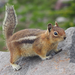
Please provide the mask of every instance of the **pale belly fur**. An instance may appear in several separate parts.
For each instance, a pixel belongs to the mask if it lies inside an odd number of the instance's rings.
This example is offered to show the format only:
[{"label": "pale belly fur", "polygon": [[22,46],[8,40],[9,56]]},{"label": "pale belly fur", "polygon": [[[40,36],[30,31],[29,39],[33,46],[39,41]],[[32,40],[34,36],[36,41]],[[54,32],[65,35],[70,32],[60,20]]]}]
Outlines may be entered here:
[{"label": "pale belly fur", "polygon": [[31,56],[36,56],[36,53],[33,51],[32,46],[34,45],[30,44],[22,44],[21,47],[21,55],[26,57]]}]

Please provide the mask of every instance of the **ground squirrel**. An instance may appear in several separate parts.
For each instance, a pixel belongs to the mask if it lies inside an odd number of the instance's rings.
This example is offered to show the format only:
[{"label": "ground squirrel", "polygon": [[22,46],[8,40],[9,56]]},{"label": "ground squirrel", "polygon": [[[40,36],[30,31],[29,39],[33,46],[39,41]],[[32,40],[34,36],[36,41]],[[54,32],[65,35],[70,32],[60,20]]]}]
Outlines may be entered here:
[{"label": "ground squirrel", "polygon": [[54,50],[55,52],[59,52],[60,50],[57,49],[58,44],[59,42],[64,40],[66,39],[66,35],[64,30],[58,26],[57,22],[55,22],[55,26],[51,25],[53,24],[48,24],[47,29],[48,30],[33,29],[27,29],[21,30],[13,34],[13,32],[15,28],[15,27],[17,24],[17,19],[14,8],[13,6],[6,6],[6,10],[5,17],[3,24],[3,32],[5,36],[7,47],[10,52],[10,62],[13,68],[13,69],[18,70],[21,68],[19,65],[15,64],[15,63],[19,57],[24,56],[26,57],[31,56],[38,56],[42,59],[44,60],[47,59],[51,58],[51,55],[47,56],[46,56],[48,52],[51,52],[49,51]]}]

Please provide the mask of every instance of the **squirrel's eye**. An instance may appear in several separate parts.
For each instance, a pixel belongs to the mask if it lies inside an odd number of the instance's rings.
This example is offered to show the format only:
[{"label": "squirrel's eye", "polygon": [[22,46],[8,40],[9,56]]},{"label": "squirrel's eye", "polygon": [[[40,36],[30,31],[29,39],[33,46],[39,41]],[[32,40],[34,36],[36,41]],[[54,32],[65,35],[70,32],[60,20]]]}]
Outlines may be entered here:
[{"label": "squirrel's eye", "polygon": [[58,33],[56,32],[54,32],[54,35],[58,35]]}]

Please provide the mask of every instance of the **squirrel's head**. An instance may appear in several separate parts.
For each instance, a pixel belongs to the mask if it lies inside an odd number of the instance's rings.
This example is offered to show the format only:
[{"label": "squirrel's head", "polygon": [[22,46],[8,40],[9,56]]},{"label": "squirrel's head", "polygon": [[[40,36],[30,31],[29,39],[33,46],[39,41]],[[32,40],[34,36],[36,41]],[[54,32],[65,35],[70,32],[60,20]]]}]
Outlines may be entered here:
[{"label": "squirrel's head", "polygon": [[48,24],[47,33],[48,36],[52,42],[58,42],[62,41],[66,39],[66,35],[64,29],[60,28],[57,23],[58,22],[55,22],[55,26],[51,25],[53,24]]}]

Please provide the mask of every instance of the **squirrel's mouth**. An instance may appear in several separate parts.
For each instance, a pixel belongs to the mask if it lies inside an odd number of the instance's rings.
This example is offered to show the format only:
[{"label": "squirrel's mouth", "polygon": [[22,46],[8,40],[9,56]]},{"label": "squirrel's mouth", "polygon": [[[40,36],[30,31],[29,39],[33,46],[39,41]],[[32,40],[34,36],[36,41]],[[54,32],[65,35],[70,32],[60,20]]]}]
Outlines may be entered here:
[{"label": "squirrel's mouth", "polygon": [[60,42],[66,40],[66,37],[63,37],[60,41]]},{"label": "squirrel's mouth", "polygon": [[62,41],[66,40],[66,36],[62,37],[62,38],[61,42]]}]

